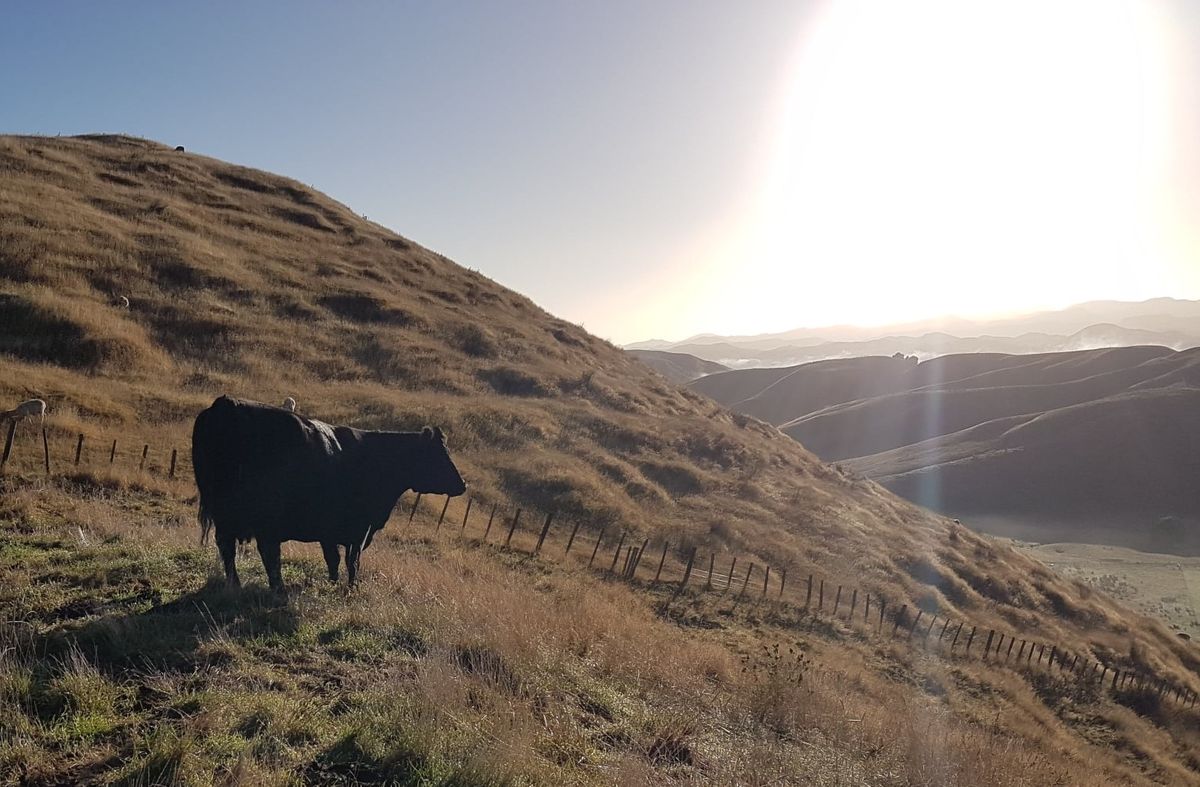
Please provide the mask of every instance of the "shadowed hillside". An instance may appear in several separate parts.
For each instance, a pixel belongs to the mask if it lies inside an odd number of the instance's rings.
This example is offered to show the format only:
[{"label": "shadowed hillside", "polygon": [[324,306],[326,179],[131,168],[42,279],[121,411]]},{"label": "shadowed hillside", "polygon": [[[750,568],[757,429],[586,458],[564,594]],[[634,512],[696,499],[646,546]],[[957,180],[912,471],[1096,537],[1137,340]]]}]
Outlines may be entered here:
[{"label": "shadowed hillside", "polygon": [[953,515],[1025,521],[1027,525],[1004,532],[1029,538],[1067,538],[1116,543],[1145,549],[1194,552],[1200,548],[1200,499],[1193,490],[1200,467],[1200,426],[1195,405],[1200,398],[1200,350],[1174,351],[1160,347],[1133,347],[1038,355],[956,354],[917,364],[912,359],[868,358],[822,362],[781,370],[732,371],[694,382],[693,387],[741,411],[769,420],[827,460],[840,460],[911,500]]},{"label": "shadowed hillside", "polygon": [[[902,641],[874,640],[835,620],[795,622],[770,604],[684,595],[673,607],[648,589],[621,585],[583,568],[391,526],[366,555],[364,588],[347,594],[323,584],[318,550],[294,546],[284,558],[291,602],[264,597],[252,558],[242,596],[209,584],[217,569],[213,548],[198,548],[191,488],[87,471],[48,479],[21,453],[0,488],[0,717],[0,770],[32,784],[125,782],[558,783],[1090,783],[1097,772],[1113,783],[1200,782],[1195,715],[1139,693],[1078,692],[1071,681],[916,650]],[[482,276],[377,225],[295,181],[129,137],[0,138],[0,402],[39,395],[51,404],[46,426],[56,446],[82,434],[185,446],[195,414],[223,392],[275,402],[294,395],[303,414],[370,429],[440,425],[477,502],[552,511],[592,541],[600,531],[667,539],[676,564],[693,546],[788,571],[790,587],[811,571],[915,611],[1013,630],[1197,690],[1200,656],[1168,631],[1030,559],[827,465],[776,428],[673,385],[632,357]],[[825,408],[861,389],[849,374],[810,402]],[[1189,370],[1164,364],[1152,380],[1188,379]],[[927,374],[900,361],[895,377]],[[955,380],[989,371],[963,368]]]}]

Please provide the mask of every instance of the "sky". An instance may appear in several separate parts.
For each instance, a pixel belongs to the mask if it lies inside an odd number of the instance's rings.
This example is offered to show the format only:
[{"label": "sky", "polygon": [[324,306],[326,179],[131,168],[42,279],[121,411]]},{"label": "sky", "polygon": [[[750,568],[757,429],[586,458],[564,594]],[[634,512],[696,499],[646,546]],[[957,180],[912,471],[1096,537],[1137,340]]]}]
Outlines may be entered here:
[{"label": "sky", "polygon": [[24,3],[5,6],[0,32],[0,133],[129,133],[296,178],[329,194],[365,216],[533,298],[550,311],[618,343],[714,332],[742,335],[829,324],[876,325],[946,315],[995,316],[1101,298],[1200,297],[1200,87],[1200,4],[1186,0],[827,0],[657,0],[446,2]]}]

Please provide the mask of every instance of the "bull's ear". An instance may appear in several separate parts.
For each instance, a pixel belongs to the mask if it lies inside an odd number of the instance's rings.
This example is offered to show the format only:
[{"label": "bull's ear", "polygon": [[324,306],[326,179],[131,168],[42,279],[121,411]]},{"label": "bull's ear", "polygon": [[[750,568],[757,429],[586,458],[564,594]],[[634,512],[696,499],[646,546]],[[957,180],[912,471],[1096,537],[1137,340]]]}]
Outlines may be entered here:
[{"label": "bull's ear", "polygon": [[430,426],[425,426],[423,429],[421,434],[423,439],[429,440],[433,439],[434,435],[434,431]]},{"label": "bull's ear", "polygon": [[434,427],[433,432],[434,437],[440,442],[444,443],[445,439],[444,434],[440,428],[441,427]]}]

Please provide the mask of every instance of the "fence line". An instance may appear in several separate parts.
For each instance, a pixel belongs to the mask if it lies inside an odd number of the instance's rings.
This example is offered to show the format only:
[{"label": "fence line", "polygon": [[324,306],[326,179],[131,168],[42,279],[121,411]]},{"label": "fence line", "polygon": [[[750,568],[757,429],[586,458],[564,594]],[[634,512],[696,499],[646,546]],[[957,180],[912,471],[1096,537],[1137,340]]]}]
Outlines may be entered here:
[{"label": "fence line", "polygon": [[[988,628],[905,603],[894,603],[853,585],[830,583],[832,597],[826,600],[826,578],[808,573],[801,591],[788,592],[786,567],[774,568],[729,555],[728,571],[717,565],[717,552],[708,553],[707,569],[695,546],[675,560],[669,540],[662,540],[653,569],[640,572],[643,556],[652,548],[652,539],[644,538],[640,545],[627,544],[631,533],[624,531],[610,539],[607,527],[600,528],[585,565],[603,577],[653,588],[670,583],[669,595],[662,603],[665,611],[687,588],[698,598],[709,592],[719,597],[732,591],[734,608],[746,602],[769,604],[777,612],[789,611],[799,618],[828,619],[843,623],[862,636],[895,640],[954,657],[977,658],[990,664],[1028,672],[1038,668],[1115,692],[1132,690],[1147,691],[1191,709],[1200,698],[1195,692],[1132,666],[1107,663],[1089,654],[1074,653],[1057,642],[1038,642],[998,628]],[[544,555],[551,527],[544,523],[540,531],[530,530],[523,534],[537,541],[527,552],[532,556]],[[463,530],[459,535],[486,544],[514,550],[512,529],[500,544],[489,541],[486,529],[482,536],[470,536]],[[581,537],[579,523],[575,522],[567,535],[560,559],[566,559]],[[556,522],[560,518],[552,512],[544,522]],[[754,580],[761,568],[762,583]]]},{"label": "fence line", "polygon": [[[717,565],[717,552],[709,553],[707,570],[698,568],[698,547],[692,546],[678,566],[668,564],[671,543],[664,538],[652,577],[638,573],[652,539],[625,546],[631,532],[622,530],[603,576],[655,588],[666,582],[674,585],[663,606],[664,612],[688,587],[702,595],[707,591],[721,596],[734,591],[734,608],[746,600],[771,604],[774,609],[820,620],[825,614],[861,635],[886,638],[969,658],[981,627],[973,623],[960,651],[959,642],[968,620],[956,622],[946,615],[936,638],[930,641],[941,613],[933,612],[928,624],[918,635],[918,627],[927,611],[917,606],[910,616],[908,603],[895,604],[852,585],[837,584],[830,609],[826,609],[825,578],[809,572],[802,592],[787,593],[787,567],[762,566],[762,584],[749,589],[757,565],[746,559],[743,571],[738,571],[739,556],[730,554],[727,572]],[[990,628],[978,657],[986,662],[1028,669],[1041,667],[1103,688],[1108,681],[1108,691],[1146,691],[1190,708],[1195,706],[1200,694],[1133,667],[1121,667],[1070,651],[1057,643],[1035,642],[1034,638],[1023,637],[1013,657],[1018,635]],[[546,513],[529,555],[539,557],[559,517],[552,511]],[[136,455],[138,474],[163,474],[164,468],[148,461],[151,456],[167,456],[166,452],[152,452],[149,442]],[[48,429],[41,427],[41,467],[48,476],[61,464],[52,459]],[[14,452],[17,421],[11,421],[0,458],[0,474],[5,473]],[[516,506],[501,547],[513,550],[514,535],[536,535],[518,530],[524,509]],[[603,525],[598,532],[586,566],[591,570],[605,545],[609,527]],[[76,434],[71,467],[87,464],[86,435]],[[177,480],[182,465],[177,447],[171,448],[165,476]],[[487,543],[497,513],[506,518],[498,502],[493,503],[479,543]],[[435,521],[433,535],[439,534],[452,500],[446,496],[436,517],[430,511],[429,518]],[[458,534],[465,539],[475,497],[468,497]],[[560,559],[566,559],[579,536],[581,522],[575,521]],[[423,495],[417,493],[402,528],[413,525]],[[106,466],[117,470],[118,438],[112,441]],[[860,592],[865,596],[860,627],[854,627]],[[878,609],[878,621],[872,626],[872,601]],[[841,615],[844,595],[850,596],[847,610]],[[692,583],[693,574],[703,574],[705,581]],[[777,592],[772,589],[772,573],[778,578]],[[890,611],[891,629],[884,629]]]}]

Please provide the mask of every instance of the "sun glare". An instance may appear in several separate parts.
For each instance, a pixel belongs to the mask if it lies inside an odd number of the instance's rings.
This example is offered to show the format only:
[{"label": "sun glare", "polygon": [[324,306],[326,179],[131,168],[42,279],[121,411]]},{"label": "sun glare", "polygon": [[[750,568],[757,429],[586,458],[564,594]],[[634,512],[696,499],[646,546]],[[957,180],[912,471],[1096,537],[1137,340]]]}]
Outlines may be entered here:
[{"label": "sun glare", "polygon": [[1163,35],[1143,5],[1126,2],[970,2],[924,0],[902,3],[842,0],[830,3],[802,41],[764,160],[761,193],[748,227],[746,254],[708,274],[728,282],[732,276],[757,288],[740,313],[726,313],[727,320],[770,330],[835,322],[874,324],[948,313],[985,314],[1029,306],[1058,306],[1092,297],[1161,295],[1170,266],[1159,251],[1153,197],[1162,169],[1168,120]]}]

